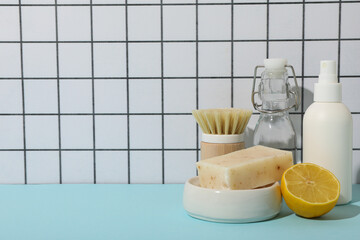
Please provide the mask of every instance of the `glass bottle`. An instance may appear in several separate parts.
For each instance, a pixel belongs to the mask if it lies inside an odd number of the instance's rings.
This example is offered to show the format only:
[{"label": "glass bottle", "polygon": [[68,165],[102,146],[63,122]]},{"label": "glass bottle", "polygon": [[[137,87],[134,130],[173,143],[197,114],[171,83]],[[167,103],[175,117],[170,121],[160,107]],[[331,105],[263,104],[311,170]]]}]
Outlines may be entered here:
[{"label": "glass bottle", "polygon": [[[296,135],[294,127],[289,115],[289,110],[293,108],[297,109],[300,101],[299,96],[298,86],[294,69],[291,65],[287,65],[287,59],[264,59],[264,66],[256,66],[254,76],[252,95],[252,101],[254,108],[260,112],[260,116],[258,121],[254,130],[254,136],[253,145],[260,145],[291,151],[293,152],[293,156],[294,164],[295,164],[301,161],[297,159]],[[288,81],[288,76],[287,67],[289,67],[292,71],[296,89],[295,91],[292,90]],[[258,68],[266,68],[261,75],[261,81],[256,92],[255,88]],[[256,103],[255,96],[258,95],[256,99],[261,101],[261,104]]]}]

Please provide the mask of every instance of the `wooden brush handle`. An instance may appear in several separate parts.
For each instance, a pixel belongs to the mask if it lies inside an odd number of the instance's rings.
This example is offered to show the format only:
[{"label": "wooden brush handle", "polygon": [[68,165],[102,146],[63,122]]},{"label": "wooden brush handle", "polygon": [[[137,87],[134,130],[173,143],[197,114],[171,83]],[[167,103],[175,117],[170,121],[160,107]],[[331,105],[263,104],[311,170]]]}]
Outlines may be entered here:
[{"label": "wooden brush handle", "polygon": [[201,142],[201,160],[213,157],[222,155],[239,150],[243,149],[245,148],[245,144],[244,142],[234,143],[215,143]]}]

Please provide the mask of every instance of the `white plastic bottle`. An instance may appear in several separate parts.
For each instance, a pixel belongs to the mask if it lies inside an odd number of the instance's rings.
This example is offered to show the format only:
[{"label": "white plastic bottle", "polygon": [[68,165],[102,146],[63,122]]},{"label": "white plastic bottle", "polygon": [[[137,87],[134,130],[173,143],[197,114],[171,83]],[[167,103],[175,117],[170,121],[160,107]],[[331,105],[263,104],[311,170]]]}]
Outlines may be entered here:
[{"label": "white plastic bottle", "polygon": [[314,85],[314,102],[305,112],[303,123],[303,162],[309,162],[317,164],[329,170],[337,177],[340,182],[340,196],[337,205],[345,204],[351,201],[352,197],[352,153],[353,125],[351,113],[348,109],[342,102],[342,84],[337,82],[336,67],[335,61],[321,61],[320,66],[319,82]]}]

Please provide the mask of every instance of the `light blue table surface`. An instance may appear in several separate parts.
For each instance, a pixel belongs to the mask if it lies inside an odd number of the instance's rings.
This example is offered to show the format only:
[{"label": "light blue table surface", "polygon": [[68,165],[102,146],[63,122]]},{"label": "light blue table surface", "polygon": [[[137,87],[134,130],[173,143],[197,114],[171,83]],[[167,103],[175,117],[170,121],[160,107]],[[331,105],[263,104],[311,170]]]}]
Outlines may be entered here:
[{"label": "light blue table surface", "polygon": [[280,213],[276,218],[263,222],[243,224],[225,224],[202,221],[188,216],[184,210],[182,204],[183,185],[179,184],[158,185],[154,184],[146,185],[87,185],[0,185],[0,240],[23,239],[63,239],[89,240],[94,239],[194,239],[293,239],[360,239],[360,185],[353,185],[353,200],[351,204],[336,207],[329,213],[317,219],[304,219],[293,214],[284,203]]}]

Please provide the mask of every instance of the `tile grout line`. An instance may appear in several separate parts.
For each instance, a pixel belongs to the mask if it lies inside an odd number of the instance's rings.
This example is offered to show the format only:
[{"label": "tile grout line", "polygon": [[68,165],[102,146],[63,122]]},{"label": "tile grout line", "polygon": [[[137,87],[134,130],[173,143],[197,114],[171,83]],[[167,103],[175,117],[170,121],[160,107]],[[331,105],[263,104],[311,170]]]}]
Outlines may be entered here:
[{"label": "tile grout line", "polygon": [[92,116],[93,124],[92,128],[93,132],[93,179],[94,184],[96,184],[96,150],[95,152],[96,146],[96,140],[95,121],[95,94],[94,65],[94,52],[93,33],[93,11],[92,0],[90,0],[90,24],[91,50],[91,70],[92,78],[91,76],[92,90]]},{"label": "tile grout line", "polygon": [[231,108],[235,107],[234,106],[234,0],[231,0],[231,79],[230,77],[231,83]]},{"label": "tile grout line", "polygon": [[126,81],[127,109],[127,159],[128,167],[127,171],[128,177],[127,175],[128,180],[127,180],[129,185],[131,182],[131,173],[130,169],[131,165],[130,152],[130,111],[129,102],[130,98],[129,93],[130,95],[129,86],[129,52],[128,33],[128,0],[125,0],[125,24],[126,52]]},{"label": "tile grout line", "polygon": [[[0,113],[0,116],[51,116],[94,116],[92,115],[99,116],[128,116],[126,115],[135,116],[162,116],[160,115],[169,116],[176,116],[178,115],[183,116],[192,115],[192,113],[184,112],[182,113],[128,113],[130,114],[124,113],[94,113],[96,114],[88,113],[68,113],[70,114],[62,113],[24,113],[26,114],[20,113]],[[288,114],[293,115],[301,115],[301,112],[291,112]],[[355,115],[359,115],[360,113],[360,112],[351,112],[351,114]],[[253,115],[259,115],[259,113],[257,112],[253,112]]]},{"label": "tile grout line", "polygon": [[[127,148],[101,148],[95,150],[100,151],[117,151],[122,152],[130,150]],[[45,152],[50,152],[59,151],[59,149],[49,149],[33,148],[31,149],[27,149],[28,152],[36,152],[40,151]],[[198,149],[192,148],[166,148],[163,150],[168,151],[195,151]],[[162,150],[161,148],[148,148],[150,149],[142,148],[129,149],[132,151],[154,151],[158,152]],[[63,147],[62,151],[75,151],[79,152],[83,151],[84,152],[89,152],[94,150],[92,148],[86,149],[87,148],[81,149],[75,149],[77,148],[71,149],[64,149]],[[0,149],[0,152],[5,152],[3,151],[10,152],[21,152],[24,150],[22,149]],[[356,151],[360,151],[360,147],[353,147],[352,150]],[[294,149],[292,148],[286,148],[289,149]],[[296,149],[300,149],[302,148],[298,148]]]},{"label": "tile grout line", "polygon": [[[128,151],[129,149],[127,148],[101,148],[95,150],[100,151],[111,151],[116,152],[114,151],[123,152]],[[33,148],[31,149],[27,149],[27,151],[32,152],[36,152],[40,151],[45,152],[56,152],[60,150],[58,149],[49,149]],[[75,149],[70,148],[66,148],[65,150],[63,147],[62,151],[70,151],[75,152],[73,151],[80,152],[89,152],[94,150],[92,148],[86,149],[88,148],[81,149],[73,148]],[[196,149],[194,148],[166,148],[163,150],[168,151],[196,151]],[[158,152],[162,150],[161,148],[148,148],[150,149],[144,148],[133,148],[135,149],[130,149],[132,151],[139,151],[137,152],[144,151],[154,151]],[[23,151],[23,149],[0,149],[0,152],[8,151],[11,152],[16,152]],[[360,148],[353,148],[353,150],[360,150]],[[287,149],[294,149],[292,148],[284,148]]]},{"label": "tile grout line", "polygon": [[341,0],[339,1],[339,5],[338,22],[338,57],[337,62],[338,66],[337,67],[338,80],[339,84],[341,82],[340,75],[340,69],[341,51],[341,27],[342,9],[342,2]]},{"label": "tile grout line", "polygon": [[148,116],[175,115],[191,115],[192,113],[185,112],[173,113],[148,113],[144,112],[146,113],[99,113],[61,113],[24,113],[26,114],[18,113],[0,113],[0,116],[23,116],[21,115],[30,116],[93,116],[91,115],[100,116],[121,116],[125,115],[140,116]]},{"label": "tile grout line", "polygon": [[22,5],[21,0],[19,0],[19,26],[20,34],[19,32],[20,42],[20,62],[21,70],[20,68],[21,74],[21,78],[22,98],[22,106],[23,126],[23,142],[24,160],[24,183],[27,184],[27,158],[26,139],[26,132],[25,113],[25,95],[24,76],[24,69],[23,52],[22,33]]},{"label": "tile grout line", "polygon": [[57,75],[57,88],[58,114],[58,136],[59,156],[59,183],[62,184],[62,156],[61,147],[62,149],[61,142],[61,116],[60,97],[60,92],[59,63],[59,52],[58,33],[58,13],[57,0],[55,0],[55,27],[56,47],[56,55]]},{"label": "tile grout line", "polygon": [[270,9],[269,0],[267,0],[266,5],[266,58],[269,58],[269,22],[270,16],[269,18],[270,13]]},{"label": "tile grout line", "polygon": [[[198,37],[198,0],[196,0],[195,11],[195,31],[196,56],[195,54],[196,62],[196,80],[195,78],[196,84],[196,109],[199,109],[199,55],[198,50],[199,46]],[[200,161],[199,160],[199,128],[198,124],[194,123],[196,124],[196,162]],[[196,175],[198,175],[197,173],[197,169],[196,171]]]},{"label": "tile grout line", "polygon": [[[194,76],[190,77],[164,77],[164,79],[171,79],[192,80],[197,78],[200,79],[228,79],[232,77],[230,76]],[[155,79],[159,79],[162,77],[158,76],[160,77],[128,77],[130,78],[122,77],[94,77],[95,80],[125,80],[129,79],[134,80]],[[29,80],[57,80],[57,77],[23,77],[25,78],[17,77],[0,77],[0,81],[3,80],[20,80],[24,79],[24,81]],[[59,77],[60,80],[87,80],[91,79],[91,77]],[[234,79],[244,79],[248,80],[253,78],[253,76],[233,76]],[[340,75],[341,78],[360,78],[360,75]],[[300,75],[296,77],[309,78],[316,78],[319,76],[304,76]],[[293,76],[289,76],[290,79]]]},{"label": "tile grout line", "polygon": [[[26,41],[20,41],[23,43],[71,43],[75,44],[82,43],[92,43],[107,44],[111,43],[115,44],[120,43],[130,43],[134,44],[151,43],[195,43],[197,40],[162,40],[164,41],[158,40],[97,40],[93,41],[87,40],[63,40],[59,41],[47,40],[28,40]],[[243,42],[267,42],[265,41],[274,42],[300,42],[304,41],[308,42],[329,41],[337,41],[340,39],[338,38],[306,38],[302,39],[297,38],[285,39],[287,38],[280,39],[276,38],[260,39],[235,39],[231,40],[227,39],[213,40],[208,39],[198,40],[198,42],[207,43],[220,43]],[[346,41],[360,41],[360,38],[343,38],[339,40]],[[21,43],[18,41],[0,40],[0,43]]]},{"label": "tile grout line", "polygon": [[[289,1],[287,2],[283,1],[285,2],[271,2],[268,4],[273,5],[299,5],[303,3],[301,2],[293,2]],[[340,2],[338,1],[309,1],[305,3],[308,4],[336,4]],[[158,3],[135,3],[133,4],[128,4],[128,6],[135,6],[139,7],[144,6],[160,6],[160,4]],[[193,6],[196,4],[194,3],[163,3],[164,6]],[[237,2],[233,4],[236,5],[264,5],[267,3],[263,2]],[[105,3],[103,4],[99,3],[97,4],[93,4],[93,6],[125,6],[124,2],[123,4],[119,3],[120,4],[114,3]],[[232,3],[226,2],[219,2],[213,3],[210,2],[206,3],[198,3],[198,5],[229,5]],[[63,7],[90,6],[90,4],[83,4],[77,3],[79,4],[59,4],[57,5]],[[23,6],[29,7],[54,6],[54,4],[23,4]],[[4,4],[0,4],[0,7],[6,7],[19,6],[19,4],[12,4],[6,3]],[[346,1],[341,1],[344,3],[359,3],[360,1],[358,0],[350,0]]]},{"label": "tile grout line", "polygon": [[[300,131],[301,137],[300,135],[301,143],[300,158],[300,162],[303,162],[303,127],[304,107],[304,83],[305,85],[304,77],[302,77],[301,80],[302,84],[300,102],[301,100],[301,112],[300,124],[301,126]],[[303,0],[302,5],[303,3],[302,16],[302,60],[302,67],[301,71],[302,71],[301,75],[304,76],[305,66],[305,40],[304,42],[305,34],[305,9],[306,3],[305,5],[305,0]]]},{"label": "tile grout line", "polygon": [[166,183],[165,182],[165,153],[164,149],[165,143],[165,139],[164,134],[165,136],[164,127],[164,79],[164,55],[163,36],[163,0],[160,0],[160,29],[161,49],[161,110],[162,116],[161,114],[162,130],[162,152],[161,150],[162,158],[162,184]]}]

